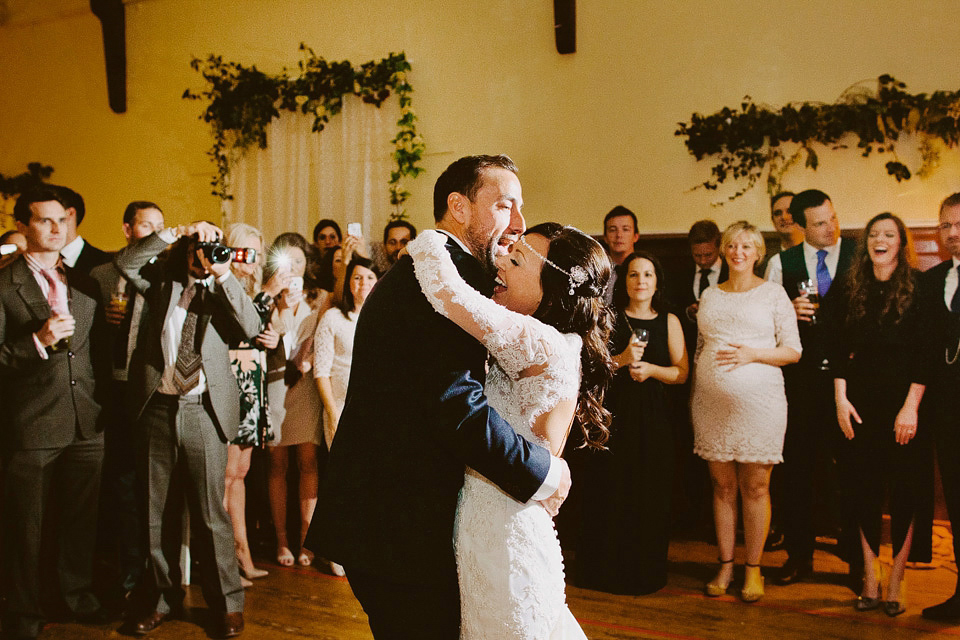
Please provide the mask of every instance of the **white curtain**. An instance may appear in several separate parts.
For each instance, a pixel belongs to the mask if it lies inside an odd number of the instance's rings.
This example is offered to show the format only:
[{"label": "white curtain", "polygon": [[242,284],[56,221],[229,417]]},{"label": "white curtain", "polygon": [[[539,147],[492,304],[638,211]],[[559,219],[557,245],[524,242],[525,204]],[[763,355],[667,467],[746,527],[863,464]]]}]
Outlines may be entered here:
[{"label": "white curtain", "polygon": [[342,113],[332,116],[322,132],[312,132],[313,116],[285,111],[267,127],[267,149],[249,148],[231,165],[227,187],[234,200],[224,202],[224,223],[245,222],[261,230],[267,246],[279,234],[290,231],[300,232],[312,243],[312,230],[318,219],[329,218],[338,222],[345,235],[347,223],[361,222],[366,240],[377,240],[391,212],[387,182],[393,165],[391,140],[395,135],[399,109],[393,96],[379,108],[364,103],[353,95],[345,97]]}]

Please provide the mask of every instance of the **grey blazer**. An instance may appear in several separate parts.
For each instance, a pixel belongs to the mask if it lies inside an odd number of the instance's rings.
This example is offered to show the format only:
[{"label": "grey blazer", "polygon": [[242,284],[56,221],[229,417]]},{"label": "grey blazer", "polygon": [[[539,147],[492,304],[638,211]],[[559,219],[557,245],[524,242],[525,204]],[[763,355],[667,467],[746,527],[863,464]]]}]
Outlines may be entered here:
[{"label": "grey blazer", "polygon": [[[170,246],[154,233],[122,250],[115,256],[114,263],[145,297],[144,311],[140,321],[137,345],[130,363],[129,380],[131,391],[132,415],[138,417],[158,387],[164,371],[161,337],[163,325],[168,312],[180,299],[185,283],[173,275],[183,267],[168,264],[166,260],[149,261]],[[256,309],[239,282],[231,275],[222,283],[215,282],[207,297],[197,326],[201,336],[201,357],[214,421],[218,428],[221,440],[228,442],[236,438],[240,417],[239,389],[231,366],[228,345],[243,341],[252,341],[262,330],[262,321]]]},{"label": "grey blazer", "polygon": [[51,315],[50,307],[23,256],[0,271],[0,386],[3,390],[2,406],[4,418],[0,426],[0,439],[7,451],[66,447],[78,436],[84,439],[95,437],[100,432],[97,422],[101,407],[95,398],[95,369],[91,354],[100,354],[102,349],[91,348],[94,322],[100,302],[98,286],[87,274],[65,266],[70,293],[70,308],[77,325],[68,350],[49,353],[47,359],[42,358],[32,338]]}]

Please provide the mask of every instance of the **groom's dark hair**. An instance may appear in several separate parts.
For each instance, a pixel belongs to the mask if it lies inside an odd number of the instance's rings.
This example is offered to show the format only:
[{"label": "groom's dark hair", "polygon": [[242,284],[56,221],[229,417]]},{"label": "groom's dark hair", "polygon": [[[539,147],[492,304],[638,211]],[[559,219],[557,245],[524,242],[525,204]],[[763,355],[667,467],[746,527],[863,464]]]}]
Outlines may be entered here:
[{"label": "groom's dark hair", "polygon": [[472,203],[483,182],[483,171],[489,168],[502,168],[517,174],[518,170],[512,159],[505,155],[477,155],[460,158],[447,167],[437,180],[434,191],[434,216],[436,222],[440,222],[446,213],[448,196],[452,193],[459,193],[465,195]]}]

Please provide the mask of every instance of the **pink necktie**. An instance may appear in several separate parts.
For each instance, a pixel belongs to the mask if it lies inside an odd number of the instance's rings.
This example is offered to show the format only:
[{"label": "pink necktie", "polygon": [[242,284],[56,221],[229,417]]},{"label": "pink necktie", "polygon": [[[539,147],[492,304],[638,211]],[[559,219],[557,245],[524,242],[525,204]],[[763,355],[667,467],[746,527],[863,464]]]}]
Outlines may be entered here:
[{"label": "pink necktie", "polygon": [[47,296],[47,300],[53,314],[59,316],[70,315],[67,292],[67,288],[56,268],[50,269],[40,269],[40,272],[46,280],[49,285],[49,290]]}]

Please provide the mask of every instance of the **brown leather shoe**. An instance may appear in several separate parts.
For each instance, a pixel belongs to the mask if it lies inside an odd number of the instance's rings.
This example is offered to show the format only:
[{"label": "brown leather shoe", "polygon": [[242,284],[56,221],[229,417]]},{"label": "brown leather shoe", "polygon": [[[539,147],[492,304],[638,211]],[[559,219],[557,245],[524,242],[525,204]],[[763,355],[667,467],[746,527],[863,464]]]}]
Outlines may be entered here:
[{"label": "brown leather shoe", "polygon": [[243,612],[234,612],[223,614],[222,618],[218,620],[218,624],[214,630],[213,636],[217,638],[232,638],[240,635],[244,629]]},{"label": "brown leather shoe", "polygon": [[154,610],[152,613],[132,623],[129,629],[130,633],[137,636],[142,636],[154,630],[169,618],[169,614]]}]

